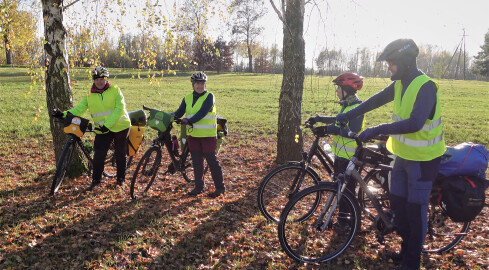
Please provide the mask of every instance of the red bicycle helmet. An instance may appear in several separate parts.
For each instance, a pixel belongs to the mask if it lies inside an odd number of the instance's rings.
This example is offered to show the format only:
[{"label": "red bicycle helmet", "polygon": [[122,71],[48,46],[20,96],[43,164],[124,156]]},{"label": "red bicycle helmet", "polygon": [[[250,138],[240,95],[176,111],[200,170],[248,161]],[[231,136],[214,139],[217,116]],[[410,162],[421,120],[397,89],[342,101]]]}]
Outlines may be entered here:
[{"label": "red bicycle helmet", "polygon": [[343,88],[343,87],[348,86],[357,91],[360,90],[363,86],[363,77],[360,76],[355,73],[343,73],[333,80],[333,83]]}]

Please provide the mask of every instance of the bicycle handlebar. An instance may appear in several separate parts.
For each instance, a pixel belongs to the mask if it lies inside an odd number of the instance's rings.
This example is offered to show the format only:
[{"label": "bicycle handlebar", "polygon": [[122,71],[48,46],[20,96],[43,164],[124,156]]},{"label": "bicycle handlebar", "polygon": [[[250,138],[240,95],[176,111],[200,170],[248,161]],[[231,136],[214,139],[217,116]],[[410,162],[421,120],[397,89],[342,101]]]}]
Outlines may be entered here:
[{"label": "bicycle handlebar", "polygon": [[[178,124],[182,124],[181,121],[182,119],[175,116],[173,116],[174,118],[174,122]],[[145,105],[142,105],[144,111],[145,110],[149,111],[153,110],[157,110],[156,109],[150,108]],[[190,126],[194,126],[190,123],[188,125]]]}]

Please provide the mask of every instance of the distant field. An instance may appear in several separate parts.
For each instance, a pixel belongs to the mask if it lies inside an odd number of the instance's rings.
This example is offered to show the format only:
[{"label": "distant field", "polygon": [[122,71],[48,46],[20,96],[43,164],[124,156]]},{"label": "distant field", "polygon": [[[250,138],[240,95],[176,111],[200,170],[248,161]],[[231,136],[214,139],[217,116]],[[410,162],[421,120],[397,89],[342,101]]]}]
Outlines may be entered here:
[{"label": "distant field", "polygon": [[[209,72],[208,89],[216,94],[218,114],[227,118],[231,132],[268,136],[276,136],[278,105],[282,76],[270,74],[218,74]],[[25,68],[4,68],[0,69],[0,139],[49,136],[49,128],[45,97],[38,82],[29,95],[31,82]],[[439,80],[445,134],[449,145],[465,141],[472,141],[489,146],[489,115],[487,108],[489,101],[489,82],[444,80]],[[148,77],[148,73],[135,70],[124,70],[112,69],[110,83],[119,85],[124,94],[128,110],[140,109],[142,104],[168,111],[174,111],[179,105],[184,95],[192,91],[188,73],[177,73],[177,75],[158,74],[152,82]],[[306,76],[304,87],[304,94],[302,116],[304,120],[315,114],[328,115],[335,115],[340,106],[336,103],[335,88],[331,81],[331,77]],[[76,104],[91,85],[87,69],[79,69],[71,79],[73,83],[74,104]],[[389,84],[389,78],[367,78],[363,89],[358,94],[364,100]],[[393,105],[390,104],[368,114],[367,119],[367,126],[389,121]],[[37,111],[42,106],[40,117],[34,122]]]}]

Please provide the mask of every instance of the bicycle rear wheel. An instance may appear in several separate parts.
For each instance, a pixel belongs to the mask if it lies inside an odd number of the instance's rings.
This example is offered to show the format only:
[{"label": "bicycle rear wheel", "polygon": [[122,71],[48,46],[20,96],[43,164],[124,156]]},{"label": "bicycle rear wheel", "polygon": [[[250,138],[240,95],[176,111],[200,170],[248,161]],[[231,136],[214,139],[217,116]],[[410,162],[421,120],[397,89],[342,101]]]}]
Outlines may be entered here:
[{"label": "bicycle rear wheel", "polygon": [[436,253],[448,251],[454,248],[467,234],[469,230],[470,222],[456,222],[452,221],[439,205],[430,204],[430,207],[428,215],[428,230],[423,250],[424,253]]},{"label": "bicycle rear wheel", "polygon": [[131,183],[130,190],[131,199],[135,199],[144,195],[148,192],[151,186],[155,180],[157,173],[161,163],[161,148],[154,146],[147,150],[139,162],[134,173]]},{"label": "bicycle rear wheel", "polygon": [[[345,251],[354,238],[360,227],[361,214],[356,199],[350,192],[346,191],[342,194],[342,202],[345,210],[341,213],[338,206],[333,209],[333,203],[336,199],[337,195],[337,183],[321,182],[320,184],[303,190],[293,197],[287,204],[282,212],[278,226],[278,235],[281,246],[287,254],[296,261],[307,262],[325,262],[335,258]],[[319,207],[312,207],[315,203],[317,197],[320,197]],[[325,221],[330,213],[332,218],[326,225]],[[311,207],[315,210],[309,215],[304,214],[311,211]]]},{"label": "bicycle rear wheel", "polygon": [[54,195],[55,192],[57,192],[65,176],[66,172],[67,169],[70,163],[75,146],[75,141],[71,138],[70,137],[65,145],[61,155],[56,165],[56,172],[54,177],[53,178],[51,187],[50,191],[50,195]]},{"label": "bicycle rear wheel", "polygon": [[[257,200],[258,205],[261,212],[267,220],[277,222],[279,221],[280,214],[285,205],[289,200],[291,189],[295,189],[291,187],[293,180],[305,171],[299,164],[284,164],[273,170],[263,178],[258,189]],[[301,189],[315,185],[319,182],[319,178],[312,168],[308,168],[304,174],[304,178],[301,184]]]}]

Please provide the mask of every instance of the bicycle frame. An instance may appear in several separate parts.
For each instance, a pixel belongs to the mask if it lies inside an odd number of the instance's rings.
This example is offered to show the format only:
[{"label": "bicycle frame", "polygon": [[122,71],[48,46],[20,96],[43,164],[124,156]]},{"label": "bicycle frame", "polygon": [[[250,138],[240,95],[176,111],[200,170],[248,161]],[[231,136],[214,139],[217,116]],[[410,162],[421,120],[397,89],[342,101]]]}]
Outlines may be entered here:
[{"label": "bicycle frame", "polygon": [[[325,152],[319,145],[319,141],[320,137],[316,135],[311,147],[308,152],[302,152],[302,160],[298,162],[296,161],[291,161],[287,164],[294,164],[298,165],[303,168],[300,174],[297,174],[292,183],[289,190],[288,195],[289,198],[296,194],[300,189],[308,167],[312,169],[310,171],[315,173],[318,179],[320,179],[319,175],[314,171],[311,166],[313,157],[316,156],[320,162],[323,167],[325,168],[329,175],[333,175],[332,167],[334,162]],[[312,130],[313,126],[311,125],[305,125]]]}]

